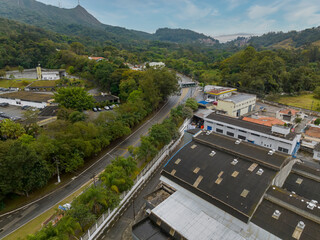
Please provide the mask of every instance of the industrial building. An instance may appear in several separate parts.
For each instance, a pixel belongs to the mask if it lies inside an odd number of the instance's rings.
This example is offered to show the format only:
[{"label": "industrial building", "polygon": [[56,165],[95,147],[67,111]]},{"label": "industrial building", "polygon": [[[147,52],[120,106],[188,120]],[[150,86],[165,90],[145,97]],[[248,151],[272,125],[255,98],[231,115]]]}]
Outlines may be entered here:
[{"label": "industrial building", "polygon": [[192,140],[177,152],[167,163],[162,171],[160,180],[165,188],[170,189],[160,203],[147,204],[147,217],[133,226],[132,235],[134,240],[157,239],[224,240],[265,239],[301,239],[316,240],[320,235],[320,206],[318,202],[320,198],[320,169],[313,169],[304,165],[298,160],[285,153],[275,152],[266,148],[209,131],[201,131],[194,136]]},{"label": "industrial building", "polygon": [[234,117],[239,117],[250,112],[254,110],[256,102],[256,96],[254,95],[236,92],[238,89],[216,86],[209,85],[204,87],[205,99],[205,103],[211,103],[206,108],[219,110],[223,111],[228,115]]},{"label": "industrial building", "polygon": [[230,136],[239,139],[278,151],[294,155],[298,150],[300,145],[300,141],[301,135],[296,133],[292,132],[290,127],[288,127],[281,125],[274,125],[270,127],[254,123],[212,112],[209,114],[203,117],[204,124],[204,128],[207,130]]},{"label": "industrial building", "polygon": [[0,95],[0,103],[7,103],[10,105],[19,106],[23,107],[24,106],[28,106],[37,108],[41,109],[46,107],[50,105],[54,98],[54,96],[50,94],[37,93],[22,91],[17,91],[19,92],[15,92],[5,93]]}]

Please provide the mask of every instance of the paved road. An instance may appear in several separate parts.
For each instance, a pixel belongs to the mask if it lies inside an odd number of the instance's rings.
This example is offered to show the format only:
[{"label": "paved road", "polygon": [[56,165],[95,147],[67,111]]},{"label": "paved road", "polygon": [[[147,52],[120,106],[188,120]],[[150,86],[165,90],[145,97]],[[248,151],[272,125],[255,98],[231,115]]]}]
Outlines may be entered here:
[{"label": "paved road", "polygon": [[131,239],[131,227],[134,220],[134,216],[133,212],[135,212],[135,217],[140,216],[139,217],[143,216],[143,210],[145,202],[144,197],[154,191],[160,182],[160,174],[163,167],[171,156],[173,156],[178,149],[179,149],[185,144],[192,139],[192,135],[186,133],[184,137],[181,142],[173,153],[166,159],[163,162],[159,168],[149,180],[145,187],[138,194],[134,201],[134,208],[132,202],[127,209],[111,229],[104,231],[98,239],[101,240],[112,240]]},{"label": "paved road", "polygon": [[[94,164],[83,172],[75,177],[71,182],[64,187],[55,191],[55,192],[27,206],[12,213],[0,217],[0,239],[1,239],[19,228],[46,211],[76,191],[89,181],[93,175],[99,173],[105,169],[105,168],[115,156],[128,156],[127,148],[131,145],[137,145],[141,135],[145,135],[153,124],[160,122],[169,114],[171,109],[176,106],[181,102],[185,101],[189,94],[189,89],[183,89],[181,96],[173,96],[169,98],[167,103],[150,119],[133,133],[103,156]],[[182,81],[190,81],[190,79],[183,76]]]}]

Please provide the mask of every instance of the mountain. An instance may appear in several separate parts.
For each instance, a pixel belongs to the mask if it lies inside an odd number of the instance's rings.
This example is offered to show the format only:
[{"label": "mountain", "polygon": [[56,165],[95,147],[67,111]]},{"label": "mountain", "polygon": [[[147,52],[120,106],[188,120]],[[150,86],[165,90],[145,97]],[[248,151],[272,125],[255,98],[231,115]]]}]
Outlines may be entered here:
[{"label": "mountain", "polygon": [[320,27],[316,27],[307,29],[301,31],[279,32],[272,32],[258,36],[254,36],[249,38],[243,39],[244,38],[239,38],[233,41],[233,43],[239,46],[244,44],[247,45],[251,45],[256,48],[285,49],[297,49],[306,46],[311,45],[320,46]]},{"label": "mountain", "polygon": [[178,43],[196,43],[196,42],[205,44],[206,45],[213,45],[217,43],[219,43],[220,42],[211,37],[206,36],[206,35],[189,30],[185,29],[177,29],[161,28],[156,31],[154,35],[154,39],[161,41],[166,41]]},{"label": "mountain", "polygon": [[79,5],[72,9],[64,9],[49,5],[33,0],[0,0],[0,17],[6,18],[35,26],[41,27],[48,30],[63,34],[80,36],[84,38],[90,37],[92,39],[103,42],[108,40],[116,43],[125,44],[135,42],[141,44],[141,41],[148,40],[148,41],[153,40],[180,43],[193,43],[207,45],[212,45],[217,42],[215,39],[189,30],[177,29],[170,29],[166,28],[157,30],[156,34],[150,34],[142,31],[130,30],[125,28],[103,24]]}]

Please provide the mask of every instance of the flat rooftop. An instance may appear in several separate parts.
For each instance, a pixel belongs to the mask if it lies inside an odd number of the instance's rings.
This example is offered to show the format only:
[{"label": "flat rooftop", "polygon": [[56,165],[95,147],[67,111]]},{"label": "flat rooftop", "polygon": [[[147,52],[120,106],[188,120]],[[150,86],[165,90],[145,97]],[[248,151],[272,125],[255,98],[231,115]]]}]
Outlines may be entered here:
[{"label": "flat rooftop", "polygon": [[296,163],[293,167],[291,172],[287,178],[283,186],[284,189],[286,189],[291,192],[295,192],[298,195],[302,197],[306,198],[310,200],[315,200],[319,202],[320,204],[320,167],[318,168],[311,168],[302,163]]},{"label": "flat rooftop", "polygon": [[253,118],[247,117],[243,117],[242,120],[258,124],[263,125],[270,127],[273,125],[284,125],[285,123],[285,122],[276,118],[271,117],[261,116],[262,117]]},{"label": "flat rooftop", "polygon": [[174,239],[170,237],[170,235],[165,232],[148,217],[136,224],[132,227],[132,231],[135,236],[142,240],[167,240]]},{"label": "flat rooftop", "polygon": [[230,92],[236,91],[238,89],[225,87],[209,85],[207,86],[205,86],[204,92],[208,94],[215,95],[219,95]]},{"label": "flat rooftop", "polygon": [[248,142],[242,141],[238,144],[235,143],[237,139],[217,133],[213,132],[209,135],[204,132],[199,133],[194,139],[194,141],[207,145],[226,152],[230,155],[232,155],[236,158],[238,156],[249,160],[264,166],[267,167],[272,168],[276,170],[280,170],[282,166],[284,166],[291,158],[291,156],[287,154],[275,151],[272,155],[268,155],[270,149]]},{"label": "flat rooftop", "polygon": [[[317,206],[312,210],[308,209],[306,200],[296,195],[282,189],[274,188],[270,188],[267,193],[271,198],[266,197],[259,206],[251,220],[255,224],[265,229],[271,233],[282,239],[304,239],[313,240],[319,239],[320,233],[320,210]],[[301,220],[306,225],[302,231],[297,230],[297,225]],[[280,215],[278,219],[274,218],[273,214],[276,210],[280,211]],[[293,238],[294,235],[300,237]]]},{"label": "flat rooftop", "polygon": [[316,127],[310,127],[306,129],[305,134],[305,135],[316,138],[320,138],[320,128]]},{"label": "flat rooftop", "polygon": [[227,101],[232,102],[236,104],[241,102],[257,97],[254,95],[246,94],[242,93],[239,93],[235,94],[231,94],[233,95],[227,98],[222,99],[219,101]]},{"label": "flat rooftop", "polygon": [[[216,216],[217,213],[211,208],[209,209],[200,202],[197,201],[178,191],[173,194],[156,208],[152,210],[152,215],[156,216],[155,220],[161,219],[161,224],[165,223],[186,239],[191,240],[211,240],[215,239],[224,240],[243,240],[246,239],[239,234],[241,228],[235,227],[229,228],[223,224],[219,218],[215,219],[212,215]],[[232,224],[232,222],[228,222],[228,224]],[[181,239],[180,237],[175,239]]]},{"label": "flat rooftop", "polygon": [[[161,174],[183,187],[241,220],[247,222],[249,217],[252,215],[257,205],[270,185],[277,172],[275,169],[283,163],[276,163],[280,160],[275,160],[272,168],[266,166],[269,164],[259,164],[267,160],[262,158],[260,161],[254,161],[244,155],[236,154],[237,149],[233,152],[217,147],[214,144],[208,145],[203,144],[195,139],[179,150],[177,153],[166,165]],[[223,145],[224,138],[222,136],[212,135],[219,142]],[[272,156],[268,155],[266,150],[261,153],[272,158]],[[255,152],[260,152],[260,148],[253,148]],[[279,156],[284,162],[287,156]],[[241,145],[240,148],[246,148],[248,145]],[[237,163],[233,164],[236,157]],[[233,140],[233,146],[237,146]],[[262,169],[262,175],[258,174]],[[214,156],[210,154],[214,151]],[[251,149],[248,153],[254,151]]]},{"label": "flat rooftop", "polygon": [[46,102],[51,99],[54,99],[54,96],[50,94],[37,93],[31,92],[21,91],[17,91],[19,92],[15,92],[5,93],[0,95],[0,98],[15,99],[19,99],[24,101],[41,102]]},{"label": "flat rooftop", "polygon": [[[252,130],[258,132],[270,135],[274,135],[271,130],[271,127],[266,126],[255,123],[250,122],[235,118],[219,114],[215,114],[214,112],[210,114],[205,118],[220,122],[240,127],[246,129]],[[296,137],[296,133],[291,132],[285,136],[277,135],[276,136],[280,138],[283,138],[288,140],[292,140]]]}]

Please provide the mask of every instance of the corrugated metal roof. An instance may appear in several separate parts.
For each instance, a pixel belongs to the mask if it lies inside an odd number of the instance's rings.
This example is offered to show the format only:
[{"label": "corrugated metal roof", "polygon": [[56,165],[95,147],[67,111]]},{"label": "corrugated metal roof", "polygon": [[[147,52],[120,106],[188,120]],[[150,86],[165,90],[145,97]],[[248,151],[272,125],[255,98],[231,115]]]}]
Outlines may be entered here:
[{"label": "corrugated metal roof", "polygon": [[173,194],[156,208],[152,210],[153,214],[154,214],[164,221],[187,239],[192,240],[216,240],[228,240],[232,239],[237,240],[245,240],[241,235],[227,227],[215,219],[203,212],[206,211],[202,205],[192,199],[187,197],[183,194],[178,191]]}]

